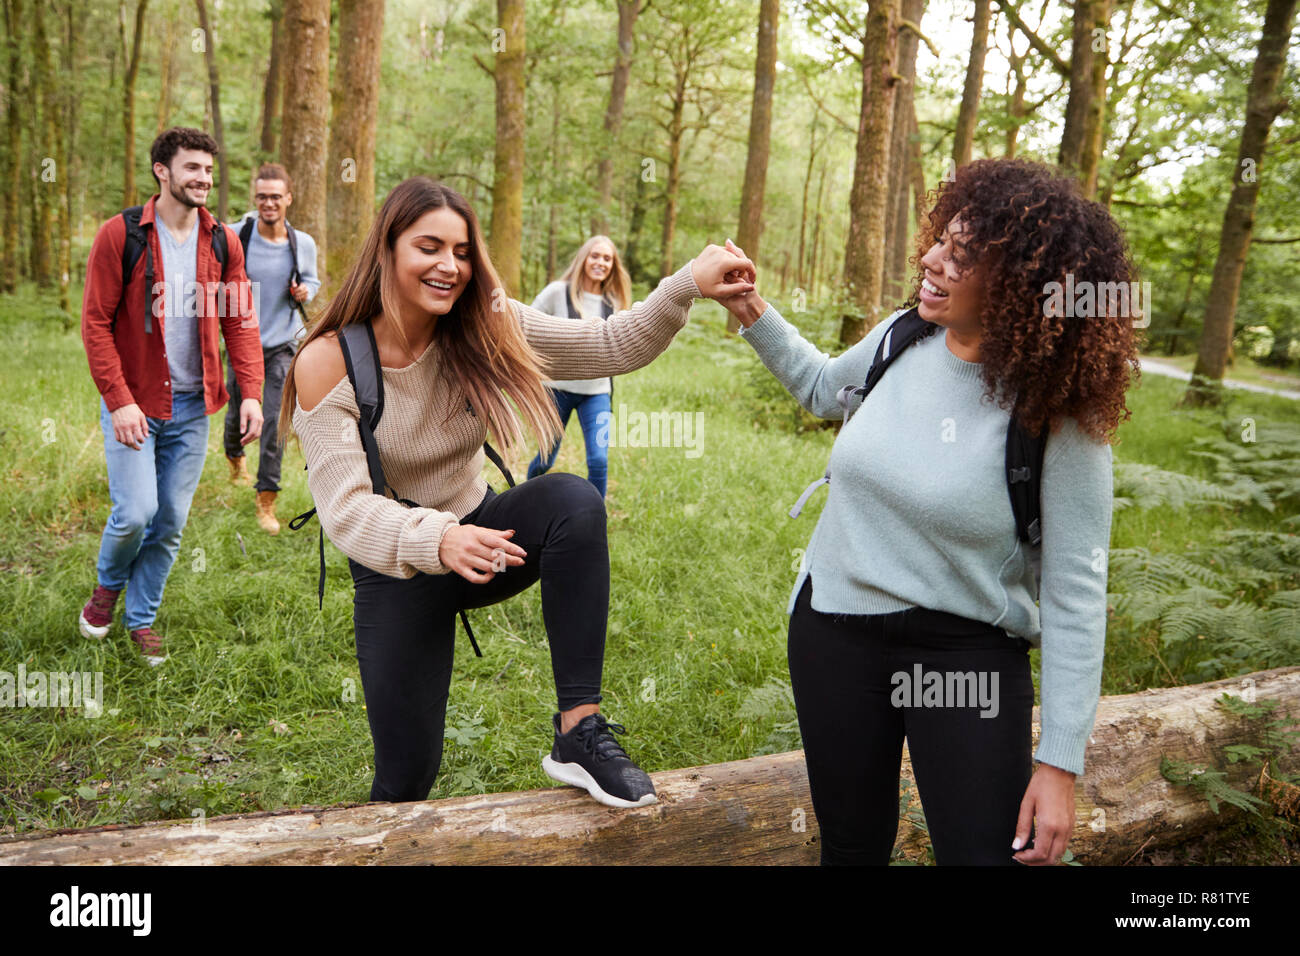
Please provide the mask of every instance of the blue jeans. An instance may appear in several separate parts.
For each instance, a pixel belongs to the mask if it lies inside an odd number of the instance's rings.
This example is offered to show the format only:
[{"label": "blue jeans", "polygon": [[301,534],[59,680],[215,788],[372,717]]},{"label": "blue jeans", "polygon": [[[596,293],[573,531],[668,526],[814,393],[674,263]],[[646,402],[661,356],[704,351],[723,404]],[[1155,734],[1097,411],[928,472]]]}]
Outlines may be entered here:
[{"label": "blue jeans", "polygon": [[111,512],[102,536],[97,566],[98,583],[103,587],[119,591],[125,588],[124,625],[129,631],[153,625],[167,578],[176,557],[192,500],[200,478],[207,450],[209,426],[202,392],[173,393],[172,419],[147,418],[148,434],[140,451],[120,443],[115,439],[110,414],[101,397],[101,428],[104,434]]},{"label": "blue jeans", "polygon": [[[606,491],[608,452],[608,438],[604,441],[597,440],[603,424],[607,435],[610,421],[610,394],[585,395],[548,388],[556,404],[562,428],[566,427],[572,412],[576,409],[583,432],[587,459],[588,479],[604,497]],[[540,452],[529,465],[527,476],[530,479],[547,472],[553,465],[560,449],[561,440],[557,440],[544,461]]]}]

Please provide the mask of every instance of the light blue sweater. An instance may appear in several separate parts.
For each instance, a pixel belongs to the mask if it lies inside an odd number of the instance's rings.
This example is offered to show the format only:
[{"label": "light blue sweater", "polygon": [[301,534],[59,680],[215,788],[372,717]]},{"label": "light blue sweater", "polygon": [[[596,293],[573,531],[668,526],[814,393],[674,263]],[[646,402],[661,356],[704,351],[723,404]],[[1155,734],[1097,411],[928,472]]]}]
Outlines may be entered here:
[{"label": "light blue sweater", "polygon": [[[1079,774],[1098,705],[1107,615],[1107,559],[1112,511],[1111,447],[1088,438],[1070,418],[1047,440],[1041,490],[1042,549],[1024,547],[1017,535],[1005,477],[1005,450],[1009,413],[983,398],[982,365],[961,360],[950,350],[942,328],[901,354],[838,434],[829,457],[829,494],[810,541],[786,612],[790,614],[806,575],[814,579],[813,609],[827,613],[882,614],[920,606],[990,623],[1041,647],[1041,733],[1036,760]],[[864,339],[834,359],[819,351],[771,306],[743,334],[767,367],[808,411],[826,419],[843,416],[836,396],[842,386],[862,384],[881,338],[901,311],[875,327]],[[1036,579],[1034,550],[1041,550],[1041,593]],[[818,463],[810,459],[807,479],[816,479]]]},{"label": "light blue sweater", "polygon": [[[293,267],[293,258],[287,238],[278,242],[267,241],[255,226],[251,234],[245,266],[246,273],[257,289],[257,313],[263,349],[277,348],[306,334],[300,315],[289,292],[289,282]],[[308,297],[303,304],[309,303],[321,287],[317,271],[317,248],[313,238],[306,232],[295,229],[297,258],[301,282],[308,290]],[[242,220],[233,226],[238,231],[243,224]],[[244,216],[256,220],[257,213]]]}]

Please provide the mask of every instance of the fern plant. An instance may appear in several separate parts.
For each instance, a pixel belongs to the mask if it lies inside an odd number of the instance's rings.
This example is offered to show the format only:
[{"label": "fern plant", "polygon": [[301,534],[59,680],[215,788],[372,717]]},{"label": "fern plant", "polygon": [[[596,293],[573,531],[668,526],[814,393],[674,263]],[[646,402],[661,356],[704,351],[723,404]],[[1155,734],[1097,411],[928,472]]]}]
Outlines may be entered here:
[{"label": "fern plant", "polygon": [[775,721],[766,741],[755,753],[759,755],[788,752],[802,747],[802,740],[798,725],[793,692],[789,681],[770,676],[765,684],[749,691],[738,712],[740,719],[760,723]]},{"label": "fern plant", "polygon": [[1194,449],[1189,453],[1208,462],[1213,470],[1217,483],[1252,495],[1260,505],[1271,510],[1275,504],[1300,505],[1300,425],[1285,420],[1270,420],[1261,424],[1247,418],[1239,421],[1225,420],[1218,425],[1221,436],[1194,439]]}]

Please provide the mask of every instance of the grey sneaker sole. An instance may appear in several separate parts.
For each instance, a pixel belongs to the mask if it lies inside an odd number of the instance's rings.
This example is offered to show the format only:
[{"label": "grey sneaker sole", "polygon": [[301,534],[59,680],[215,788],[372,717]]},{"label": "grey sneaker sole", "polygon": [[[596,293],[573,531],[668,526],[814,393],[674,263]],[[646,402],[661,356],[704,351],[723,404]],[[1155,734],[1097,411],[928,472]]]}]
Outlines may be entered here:
[{"label": "grey sneaker sole", "polygon": [[602,789],[599,785],[583,767],[575,763],[560,763],[547,754],[542,761],[544,771],[550,777],[559,782],[584,789],[595,799],[602,804],[617,808],[634,808],[657,803],[657,795],[653,793],[646,794],[637,801],[631,801],[611,795]]}]

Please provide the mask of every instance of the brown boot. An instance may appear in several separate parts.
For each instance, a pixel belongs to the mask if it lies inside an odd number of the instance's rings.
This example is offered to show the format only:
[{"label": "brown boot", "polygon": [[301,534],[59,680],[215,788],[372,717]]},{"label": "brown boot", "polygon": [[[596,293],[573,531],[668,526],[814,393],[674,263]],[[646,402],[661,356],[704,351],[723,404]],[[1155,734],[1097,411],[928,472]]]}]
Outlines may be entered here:
[{"label": "brown boot", "polygon": [[250,486],[253,482],[251,477],[247,469],[247,458],[243,455],[236,457],[226,456],[230,467],[230,480],[232,484],[243,486]]},{"label": "brown boot", "polygon": [[257,516],[259,524],[263,530],[272,535],[278,534],[280,526],[275,514],[275,504],[277,491],[257,491]]}]

